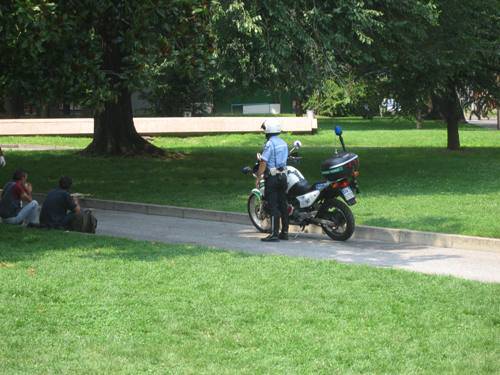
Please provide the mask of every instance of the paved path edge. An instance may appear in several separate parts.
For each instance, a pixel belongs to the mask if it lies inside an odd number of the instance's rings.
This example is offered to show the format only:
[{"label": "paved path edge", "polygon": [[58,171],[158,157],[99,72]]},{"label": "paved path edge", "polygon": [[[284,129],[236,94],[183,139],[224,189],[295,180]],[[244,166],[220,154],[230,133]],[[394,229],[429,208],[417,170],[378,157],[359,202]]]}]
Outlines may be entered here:
[{"label": "paved path edge", "polygon": [[[469,236],[448,234],[401,229],[385,228],[361,225],[357,225],[353,238],[365,240],[373,240],[391,243],[407,243],[430,246],[500,252],[500,239],[493,238]],[[151,215],[167,216],[183,218],[251,225],[248,215],[244,213],[220,211],[152,204],[85,198],[80,199],[82,207],[98,209],[130,212]],[[308,226],[304,233],[323,234],[322,229],[316,226]],[[43,201],[45,194],[34,194],[36,199]],[[301,231],[299,227],[291,226],[291,232]]]}]

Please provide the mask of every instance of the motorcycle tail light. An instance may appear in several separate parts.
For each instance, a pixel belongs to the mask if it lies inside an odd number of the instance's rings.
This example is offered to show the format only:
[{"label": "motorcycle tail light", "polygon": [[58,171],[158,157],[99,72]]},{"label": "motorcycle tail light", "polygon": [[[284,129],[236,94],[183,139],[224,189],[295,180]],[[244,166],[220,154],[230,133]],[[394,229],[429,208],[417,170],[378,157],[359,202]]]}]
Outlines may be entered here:
[{"label": "motorcycle tail light", "polygon": [[349,181],[345,180],[340,182],[335,182],[331,184],[331,186],[333,189],[342,188],[348,187],[350,185]]},{"label": "motorcycle tail light", "polygon": [[337,185],[341,188],[344,188],[349,186],[350,185],[349,181],[345,180],[341,182]]}]

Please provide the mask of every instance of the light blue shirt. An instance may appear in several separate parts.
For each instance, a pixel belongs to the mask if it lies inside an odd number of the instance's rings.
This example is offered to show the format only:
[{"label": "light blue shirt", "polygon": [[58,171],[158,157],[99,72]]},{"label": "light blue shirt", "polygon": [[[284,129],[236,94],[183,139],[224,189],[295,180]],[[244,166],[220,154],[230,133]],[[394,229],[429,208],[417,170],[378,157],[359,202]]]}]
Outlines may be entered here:
[{"label": "light blue shirt", "polygon": [[267,168],[281,168],[286,166],[288,155],[288,147],[285,141],[277,136],[272,136],[266,143],[263,150],[262,154],[262,158],[267,164]]}]

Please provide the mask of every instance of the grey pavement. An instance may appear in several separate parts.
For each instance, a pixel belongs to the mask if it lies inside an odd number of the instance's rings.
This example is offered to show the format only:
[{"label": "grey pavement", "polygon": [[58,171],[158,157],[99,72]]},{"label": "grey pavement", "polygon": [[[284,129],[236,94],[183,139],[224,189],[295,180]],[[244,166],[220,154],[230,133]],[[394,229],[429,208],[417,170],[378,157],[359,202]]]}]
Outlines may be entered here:
[{"label": "grey pavement", "polygon": [[26,144],[0,144],[0,147],[5,151],[47,151],[70,150],[76,150],[81,148],[65,146],[51,145],[46,145]]},{"label": "grey pavement", "polygon": [[477,120],[468,120],[467,122],[472,125],[476,125],[484,128],[489,129],[497,130],[497,121],[495,117],[494,119],[486,120],[487,119]]},{"label": "grey pavement", "polygon": [[326,235],[300,234],[295,238],[277,243],[263,243],[259,239],[265,235],[258,232],[250,225],[152,215],[106,210],[94,210],[98,220],[98,234],[108,235],[133,239],[172,243],[187,243],[257,254],[272,254],[328,260],[334,260],[345,263],[357,263],[383,267],[389,267],[431,274],[451,275],[462,278],[487,282],[500,282],[500,252],[444,248],[421,245],[352,239],[346,242],[336,242],[329,240]]}]

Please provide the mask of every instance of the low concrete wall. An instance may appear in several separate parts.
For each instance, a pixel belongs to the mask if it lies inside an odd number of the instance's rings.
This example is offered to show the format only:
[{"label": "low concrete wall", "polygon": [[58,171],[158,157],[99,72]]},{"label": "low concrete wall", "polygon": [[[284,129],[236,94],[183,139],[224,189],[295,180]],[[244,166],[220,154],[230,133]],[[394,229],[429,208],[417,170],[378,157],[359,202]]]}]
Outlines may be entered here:
[{"label": "low concrete wall", "polygon": [[[134,118],[134,122],[137,132],[144,135],[165,134],[187,134],[233,133],[260,132],[260,127],[265,118],[261,117],[164,117],[160,118]],[[63,119],[24,119],[0,120],[0,135],[93,135],[93,118],[65,118]],[[282,117],[283,131],[297,133],[311,133],[317,131],[317,119],[308,117]]]}]

